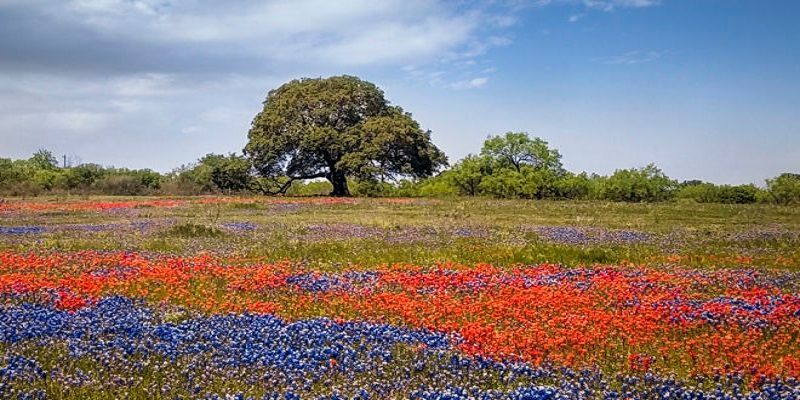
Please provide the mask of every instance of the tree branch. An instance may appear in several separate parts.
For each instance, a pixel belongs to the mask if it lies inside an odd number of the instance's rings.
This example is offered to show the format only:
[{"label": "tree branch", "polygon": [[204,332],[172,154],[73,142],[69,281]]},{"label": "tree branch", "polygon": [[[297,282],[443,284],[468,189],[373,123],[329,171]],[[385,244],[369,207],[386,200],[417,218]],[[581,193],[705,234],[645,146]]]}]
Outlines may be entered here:
[{"label": "tree branch", "polygon": [[290,187],[293,182],[297,180],[313,179],[326,177],[328,175],[325,173],[319,173],[315,174],[296,176],[287,176],[288,180],[281,185],[277,190],[271,190],[260,183],[256,179],[255,183],[258,187],[254,188],[265,195],[283,195]]}]

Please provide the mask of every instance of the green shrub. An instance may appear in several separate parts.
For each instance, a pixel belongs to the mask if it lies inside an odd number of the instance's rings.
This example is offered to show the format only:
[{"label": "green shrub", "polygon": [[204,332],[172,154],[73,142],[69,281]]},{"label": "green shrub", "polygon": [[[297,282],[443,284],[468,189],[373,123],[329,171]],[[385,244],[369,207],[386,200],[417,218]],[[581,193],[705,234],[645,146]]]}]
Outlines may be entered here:
[{"label": "green shrub", "polygon": [[554,189],[558,198],[567,199],[588,199],[591,195],[593,183],[589,176],[585,172],[576,175],[571,173],[567,173],[559,179],[554,182]]},{"label": "green shrub", "polygon": [[69,190],[74,189],[87,189],[91,187],[102,177],[106,174],[106,170],[102,166],[95,164],[82,164],[75,167],[65,169],[61,175],[58,184],[61,188]]},{"label": "green shrub", "polygon": [[800,204],[800,174],[788,173],[784,173],[772,179],[767,179],[767,187],[769,192],[776,203],[784,205],[796,204]]},{"label": "green shrub", "polygon": [[452,187],[457,194],[471,196],[476,196],[482,193],[481,185],[484,179],[491,175],[491,160],[487,157],[469,155],[458,162],[448,171],[440,176]]},{"label": "green shrub", "polygon": [[655,202],[667,200],[671,198],[678,183],[668,177],[658,168],[653,164],[640,169],[622,169],[618,170],[608,178],[604,180],[601,191],[603,199],[614,201],[629,202]]},{"label": "green shrub", "polygon": [[95,186],[98,191],[104,194],[112,195],[129,196],[143,195],[148,193],[148,188],[138,177],[127,175],[110,175],[102,178],[97,182]]},{"label": "green shrub", "polygon": [[479,186],[481,192],[497,198],[521,198],[525,192],[525,177],[521,173],[509,168],[504,168],[493,172],[492,174],[484,177]]},{"label": "green shrub", "polygon": [[422,180],[416,183],[413,192],[410,190],[400,193],[414,193],[412,194],[401,194],[401,196],[438,197],[446,197],[459,195],[459,191],[451,182],[449,176],[450,171],[446,171],[436,176]]},{"label": "green shrub", "polygon": [[185,223],[176,225],[170,228],[165,232],[167,236],[172,236],[188,238],[207,237],[219,237],[224,235],[224,232],[220,229],[216,227],[190,223]]},{"label": "green shrub", "polygon": [[728,204],[751,204],[756,202],[759,189],[754,185],[751,184],[747,185],[742,185],[734,186],[724,185],[719,188],[719,195],[718,202]]},{"label": "green shrub", "polygon": [[395,197],[397,194],[397,188],[390,183],[373,180],[350,180],[348,184],[352,195],[364,197]]},{"label": "green shrub", "polygon": [[312,181],[294,181],[285,194],[289,196],[324,196],[329,194],[333,189],[332,184],[326,180],[314,180]]},{"label": "green shrub", "polygon": [[700,203],[744,204],[749,204],[754,203],[758,200],[760,189],[751,184],[734,186],[728,185],[715,185],[711,183],[705,183],[685,182],[676,192],[676,197],[682,199],[688,199]]},{"label": "green shrub", "polygon": [[698,183],[690,182],[688,183],[683,183],[675,193],[676,198],[681,199],[685,199],[700,203],[714,203],[718,198],[716,186],[710,183]]}]

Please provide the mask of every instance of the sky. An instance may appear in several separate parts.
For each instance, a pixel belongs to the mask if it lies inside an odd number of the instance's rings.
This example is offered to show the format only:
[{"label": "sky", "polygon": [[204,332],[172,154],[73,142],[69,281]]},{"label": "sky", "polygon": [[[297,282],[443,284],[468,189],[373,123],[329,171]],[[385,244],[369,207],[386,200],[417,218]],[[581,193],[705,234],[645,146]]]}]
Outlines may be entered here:
[{"label": "sky", "polygon": [[544,139],[561,152],[566,169],[608,174],[619,168],[640,167],[652,162],[676,180],[699,179],[720,183],[757,183],[783,172],[800,170],[800,0],[517,0],[501,1],[349,0],[223,1],[197,0],[0,0],[0,157],[25,158],[42,147],[73,161],[168,171],[208,153],[240,152],[246,142],[248,129],[268,91],[294,78],[356,75],[380,86],[390,101],[412,113],[453,163],[469,153],[477,153],[488,135],[520,130]]}]

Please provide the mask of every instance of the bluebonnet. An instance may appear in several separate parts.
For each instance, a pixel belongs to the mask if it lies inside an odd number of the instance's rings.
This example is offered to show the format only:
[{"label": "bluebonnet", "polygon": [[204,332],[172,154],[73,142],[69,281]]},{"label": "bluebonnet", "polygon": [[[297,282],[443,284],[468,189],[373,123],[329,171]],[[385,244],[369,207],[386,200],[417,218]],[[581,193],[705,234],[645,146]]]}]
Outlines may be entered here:
[{"label": "bluebonnet", "polygon": [[547,240],[558,243],[573,245],[621,244],[628,244],[645,243],[653,240],[653,235],[649,233],[630,230],[608,230],[603,228],[591,227],[557,226],[541,226],[532,228],[532,231]]},{"label": "bluebonnet", "polygon": [[40,226],[0,226],[0,235],[15,235],[36,234],[40,234],[46,232],[47,228]]},{"label": "bluebonnet", "polygon": [[221,224],[223,228],[229,231],[234,232],[247,232],[254,231],[259,227],[256,224],[247,222],[229,222]]},{"label": "bluebonnet", "polygon": [[[40,398],[44,389],[35,382],[56,384],[64,390],[87,387],[120,396],[135,388],[151,397],[172,397],[222,399],[345,399],[411,398],[416,399],[648,399],[791,399],[800,397],[800,382],[790,379],[768,381],[752,392],[745,390],[740,375],[717,376],[711,385],[698,379],[682,381],[672,377],[653,374],[610,376],[596,369],[576,370],[548,365],[535,367],[525,363],[469,357],[457,351],[458,338],[439,332],[402,328],[384,324],[352,321],[339,323],[325,318],[288,322],[270,315],[234,314],[204,315],[177,308],[154,307],[123,297],[105,297],[92,306],[71,313],[19,297],[7,296],[0,311],[0,394],[13,390],[22,398]],[[67,356],[54,365],[36,359],[63,347]],[[91,375],[83,371],[80,360],[93,360]],[[162,378],[147,380],[143,377],[156,375]],[[737,304],[746,309],[753,305]]]}]

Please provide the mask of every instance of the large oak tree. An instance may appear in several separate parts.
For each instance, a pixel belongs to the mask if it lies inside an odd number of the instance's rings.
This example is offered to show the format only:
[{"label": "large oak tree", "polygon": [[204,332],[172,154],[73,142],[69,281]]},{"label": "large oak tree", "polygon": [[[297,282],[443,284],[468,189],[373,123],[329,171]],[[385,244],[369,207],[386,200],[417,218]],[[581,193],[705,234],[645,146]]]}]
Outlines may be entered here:
[{"label": "large oak tree", "polygon": [[427,177],[446,164],[446,156],[431,142],[430,131],[423,130],[410,114],[389,103],[376,85],[352,76],[335,76],[327,78],[305,78],[291,81],[269,92],[262,111],[255,116],[248,134],[249,141],[244,150],[260,178],[260,190],[272,194],[285,192],[293,181],[326,177],[333,186],[332,196],[348,196],[347,177],[384,180],[399,177]]}]

